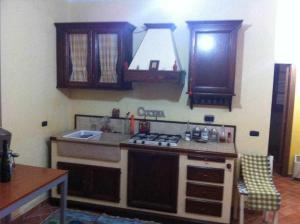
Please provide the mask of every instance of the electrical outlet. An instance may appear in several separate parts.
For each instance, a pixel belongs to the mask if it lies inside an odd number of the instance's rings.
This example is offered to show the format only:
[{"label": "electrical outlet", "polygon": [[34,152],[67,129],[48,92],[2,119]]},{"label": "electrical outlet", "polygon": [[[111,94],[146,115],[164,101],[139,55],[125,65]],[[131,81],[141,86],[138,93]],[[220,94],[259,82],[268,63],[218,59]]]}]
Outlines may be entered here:
[{"label": "electrical outlet", "polygon": [[41,125],[42,127],[46,127],[48,124],[48,122],[46,121],[42,121]]},{"label": "electrical outlet", "polygon": [[204,117],[204,121],[209,123],[213,123],[215,118],[214,115],[205,115]]},{"label": "electrical outlet", "polygon": [[260,133],[258,132],[260,131],[257,131],[251,130],[249,133],[250,136],[253,137],[258,137]]}]

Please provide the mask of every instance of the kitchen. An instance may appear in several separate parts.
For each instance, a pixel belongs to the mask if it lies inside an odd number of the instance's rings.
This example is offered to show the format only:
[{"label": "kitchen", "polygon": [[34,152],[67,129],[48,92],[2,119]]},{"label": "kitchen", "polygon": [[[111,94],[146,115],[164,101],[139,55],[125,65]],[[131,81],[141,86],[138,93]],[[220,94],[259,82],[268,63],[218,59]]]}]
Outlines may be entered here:
[{"label": "kitchen", "polygon": [[[39,166],[46,166],[48,159],[48,152],[46,143],[49,137],[65,130],[70,130],[74,128],[74,114],[102,116],[110,116],[113,108],[119,108],[122,118],[130,111],[137,117],[137,110],[140,106],[150,110],[163,110],[166,117],[162,120],[197,123],[203,123],[205,115],[215,115],[215,124],[233,125],[237,127],[235,140],[237,152],[242,153],[249,153],[266,154],[267,150],[273,70],[274,63],[275,20],[276,4],[271,1],[262,1],[251,4],[244,1],[238,3],[234,1],[227,3],[221,1],[214,3],[207,1],[192,1],[188,4],[177,3],[159,4],[155,1],[146,2],[132,1],[120,1],[116,3],[111,1],[88,2],[76,1],[46,1],[46,3],[26,3],[18,1],[5,1],[1,13],[1,41],[2,125],[13,133],[12,148],[21,155],[17,162]],[[173,33],[182,69],[187,72],[189,67],[189,28],[185,21],[194,20],[242,20],[243,24],[238,34],[235,79],[235,95],[232,99],[232,111],[225,107],[218,108],[212,107],[196,107],[191,110],[188,104],[188,87],[187,74],[184,87],[170,83],[133,83],[133,90],[124,91],[81,89],[72,90],[68,89],[60,90],[56,89],[56,32],[54,23],[71,22],[127,21],[137,27],[137,32],[133,36],[133,53],[137,50],[145,34],[142,29],[144,23],[173,23],[177,26]],[[249,137],[249,130],[259,131],[260,137]],[[41,128],[41,121],[48,121],[48,126]]]}]

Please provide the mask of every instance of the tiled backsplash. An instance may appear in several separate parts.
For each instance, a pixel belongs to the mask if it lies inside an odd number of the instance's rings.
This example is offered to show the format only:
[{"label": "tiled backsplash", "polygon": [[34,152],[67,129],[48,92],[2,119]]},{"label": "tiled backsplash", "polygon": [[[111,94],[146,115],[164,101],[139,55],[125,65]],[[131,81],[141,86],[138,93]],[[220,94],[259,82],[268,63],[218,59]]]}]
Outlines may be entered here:
[{"label": "tiled backsplash", "polygon": [[[179,134],[183,136],[187,128],[187,123],[170,121],[149,120],[150,122],[151,132],[171,134]],[[75,115],[75,125],[76,129],[95,130],[101,130],[101,129],[108,117],[93,116],[87,115]],[[112,132],[117,132],[124,133],[124,127],[125,121],[128,125],[128,120],[121,118],[109,118],[109,125],[111,128]],[[201,128],[207,127],[209,130],[214,128],[220,133],[222,125],[216,124],[190,123],[190,130],[193,130],[197,126]],[[228,125],[224,125],[225,129],[226,136],[230,132],[233,137],[233,141],[235,141],[235,133],[236,129],[235,126]],[[140,119],[136,119],[135,124],[135,131],[138,132],[138,126]]]}]

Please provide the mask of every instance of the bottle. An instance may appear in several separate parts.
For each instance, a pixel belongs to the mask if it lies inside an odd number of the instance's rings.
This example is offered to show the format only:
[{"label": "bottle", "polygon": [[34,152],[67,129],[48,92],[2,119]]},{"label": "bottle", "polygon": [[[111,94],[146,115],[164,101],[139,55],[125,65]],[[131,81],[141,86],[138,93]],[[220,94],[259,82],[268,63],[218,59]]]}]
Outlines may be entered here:
[{"label": "bottle", "polygon": [[201,140],[204,141],[208,141],[209,139],[209,131],[207,127],[204,127],[201,132]]},{"label": "bottle", "polygon": [[186,141],[191,141],[191,136],[192,138],[191,134],[193,134],[191,132],[189,120],[186,125],[186,130],[184,134],[184,137]]},{"label": "bottle", "polygon": [[224,124],[221,128],[219,139],[220,143],[225,143],[226,141],[225,129]]},{"label": "bottle", "polygon": [[231,137],[231,132],[228,132],[227,137],[227,143],[231,143],[232,142]]},{"label": "bottle", "polygon": [[11,179],[11,168],[9,156],[8,149],[8,143],[5,139],[3,142],[3,149],[1,161],[1,173],[0,171],[1,177],[1,182],[9,182]]}]

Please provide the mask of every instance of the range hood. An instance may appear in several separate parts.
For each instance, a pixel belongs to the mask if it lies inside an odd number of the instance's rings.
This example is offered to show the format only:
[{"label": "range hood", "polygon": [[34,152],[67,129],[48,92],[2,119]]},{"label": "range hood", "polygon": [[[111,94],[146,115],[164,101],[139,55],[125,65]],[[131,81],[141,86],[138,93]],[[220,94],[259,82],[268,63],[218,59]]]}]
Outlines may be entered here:
[{"label": "range hood", "polygon": [[176,27],[173,23],[162,23],[150,24],[148,23],[143,25],[145,25],[147,32],[132,61],[130,65],[125,67],[124,77],[125,81],[134,82],[173,82],[183,84],[185,75],[185,71],[182,71],[181,65],[177,53],[176,48],[173,37],[173,32]]}]

